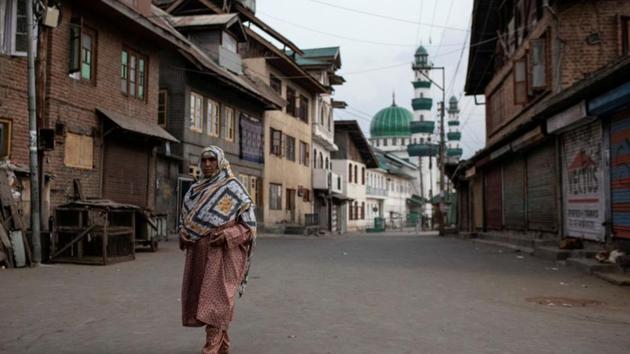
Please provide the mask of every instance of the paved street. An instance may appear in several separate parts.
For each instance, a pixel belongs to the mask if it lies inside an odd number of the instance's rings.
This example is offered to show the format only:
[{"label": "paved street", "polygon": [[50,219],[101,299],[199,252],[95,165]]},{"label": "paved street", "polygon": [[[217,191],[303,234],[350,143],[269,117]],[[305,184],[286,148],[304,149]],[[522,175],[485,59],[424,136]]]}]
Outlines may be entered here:
[{"label": "paved street", "polygon": [[[429,236],[370,236],[337,238],[260,238],[250,284],[245,295],[237,304],[236,318],[231,329],[232,353],[593,353],[627,353],[630,346],[630,289],[615,286],[564,267],[516,253],[462,240]],[[158,253],[139,253],[136,261],[103,267],[67,265],[42,266],[36,270],[0,270],[0,353],[197,353],[202,346],[203,330],[180,327],[179,295],[183,256],[173,241],[162,244]],[[526,300],[539,297],[558,297],[602,302],[582,307],[568,300]]]}]

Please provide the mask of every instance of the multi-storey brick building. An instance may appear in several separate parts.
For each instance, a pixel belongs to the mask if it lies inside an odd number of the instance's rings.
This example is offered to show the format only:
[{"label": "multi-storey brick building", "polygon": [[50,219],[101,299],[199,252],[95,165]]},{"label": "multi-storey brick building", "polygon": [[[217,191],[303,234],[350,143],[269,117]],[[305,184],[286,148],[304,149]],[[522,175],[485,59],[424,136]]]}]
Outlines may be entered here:
[{"label": "multi-storey brick building", "polygon": [[[51,207],[64,203],[75,194],[74,180],[80,181],[84,195],[89,198],[107,198],[119,202],[133,203],[149,209],[154,209],[155,161],[155,148],[169,142],[178,142],[158,125],[159,51],[165,48],[185,48],[185,42],[156,25],[150,0],[126,1],[100,0],[87,2],[60,1],[55,3],[60,11],[60,21],[52,27],[39,26],[37,81],[38,127],[41,133],[51,132],[49,146],[54,142],[54,149],[39,152],[41,170],[53,176],[49,189]],[[15,23],[4,27],[2,32],[3,44],[0,56],[0,121],[2,128],[2,157],[25,166],[28,162],[29,132],[27,114],[26,65],[23,28],[25,0],[1,0],[0,5],[3,25]],[[40,140],[47,136],[40,133]]]},{"label": "multi-storey brick building", "polygon": [[[616,241],[626,236],[625,203],[630,200],[618,199],[630,188],[624,172],[615,167],[615,154],[622,160],[625,153],[618,143],[626,133],[622,125],[630,116],[622,110],[628,105],[628,92],[621,85],[628,81],[628,54],[630,3],[626,1],[566,1],[521,0],[496,2],[475,1],[471,34],[471,49],[465,90],[468,95],[485,95],[487,146],[457,169],[456,183],[460,192],[460,229],[467,232],[510,231],[529,241],[548,238],[573,237],[600,242]],[[614,158],[609,162],[606,158],[608,153]]]}]

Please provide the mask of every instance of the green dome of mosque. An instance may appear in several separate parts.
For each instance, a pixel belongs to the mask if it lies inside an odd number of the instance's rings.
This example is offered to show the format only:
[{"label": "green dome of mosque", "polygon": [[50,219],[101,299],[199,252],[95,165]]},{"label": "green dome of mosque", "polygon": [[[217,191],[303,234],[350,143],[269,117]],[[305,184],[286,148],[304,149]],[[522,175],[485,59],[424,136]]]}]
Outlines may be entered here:
[{"label": "green dome of mosque", "polygon": [[372,118],[370,129],[370,134],[372,138],[383,137],[411,137],[410,124],[413,119],[413,114],[408,110],[393,103],[391,106],[381,110]]},{"label": "green dome of mosque", "polygon": [[422,45],[418,47],[415,53],[416,56],[421,55],[428,55],[428,52]]}]

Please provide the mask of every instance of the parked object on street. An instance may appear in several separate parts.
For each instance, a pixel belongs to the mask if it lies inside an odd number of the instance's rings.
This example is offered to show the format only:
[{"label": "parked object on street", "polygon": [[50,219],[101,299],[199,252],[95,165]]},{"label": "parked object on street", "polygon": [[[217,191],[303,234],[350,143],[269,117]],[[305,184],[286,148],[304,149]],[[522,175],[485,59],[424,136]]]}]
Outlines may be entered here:
[{"label": "parked object on street", "polygon": [[157,252],[159,241],[168,240],[167,223],[167,214],[163,213],[157,214],[150,213],[145,210],[139,209],[136,214],[137,218],[135,245],[147,247],[153,252]]},{"label": "parked object on street", "polygon": [[135,259],[136,212],[141,209],[136,205],[117,203],[110,200],[98,199],[96,200],[75,201],[58,207],[55,211],[55,223],[51,254],[51,261],[56,262],[105,265]]}]

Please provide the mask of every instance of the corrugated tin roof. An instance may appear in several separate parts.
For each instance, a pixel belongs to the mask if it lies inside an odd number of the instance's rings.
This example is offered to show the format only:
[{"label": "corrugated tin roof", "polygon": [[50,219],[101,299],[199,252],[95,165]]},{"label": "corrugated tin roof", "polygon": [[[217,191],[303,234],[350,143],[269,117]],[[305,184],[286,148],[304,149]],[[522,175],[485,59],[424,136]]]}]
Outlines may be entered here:
[{"label": "corrugated tin roof", "polygon": [[218,15],[208,15],[186,16],[174,16],[169,18],[169,20],[175,28],[184,27],[209,26],[226,26],[230,25],[236,21],[238,21],[238,14],[220,14]]},{"label": "corrugated tin roof", "polygon": [[118,113],[103,109],[97,107],[97,111],[103,115],[121,128],[128,131],[177,143],[180,142],[156,123],[153,123],[143,120],[126,116]]},{"label": "corrugated tin roof", "polygon": [[170,15],[158,8],[154,6],[153,11],[155,15],[151,20],[164,30],[186,43],[180,47],[180,53],[190,60],[194,63],[199,64],[200,68],[208,70],[208,74],[215,74],[222,78],[226,81],[258,97],[278,107],[284,107],[287,103],[275,93],[271,94],[268,90],[264,90],[259,87],[250,79],[243,75],[237,75],[221,67],[215,62],[202,50],[175,29],[170,22]]}]

